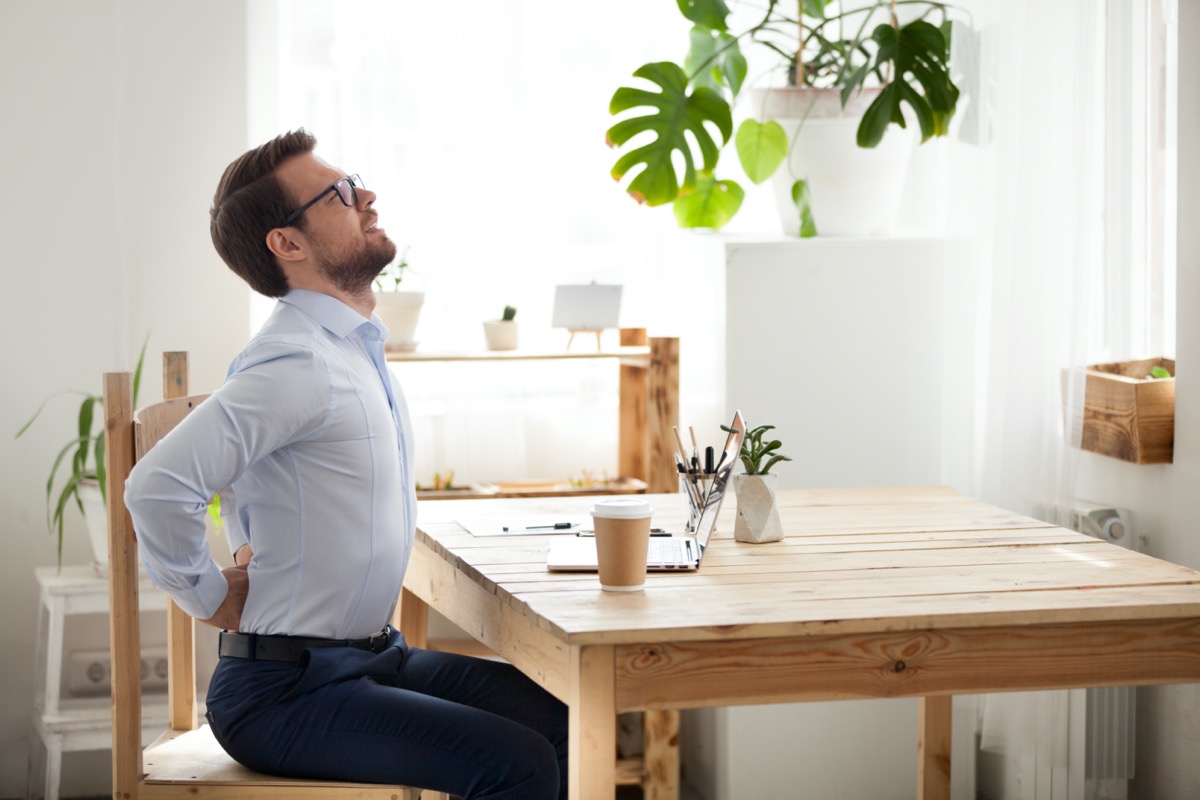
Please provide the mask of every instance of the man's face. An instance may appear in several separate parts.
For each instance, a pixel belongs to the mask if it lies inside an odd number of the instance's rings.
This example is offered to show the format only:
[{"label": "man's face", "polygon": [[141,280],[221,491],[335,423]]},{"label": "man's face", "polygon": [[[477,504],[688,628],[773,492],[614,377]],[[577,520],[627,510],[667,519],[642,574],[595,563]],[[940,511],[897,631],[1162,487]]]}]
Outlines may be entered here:
[{"label": "man's face", "polygon": [[[313,262],[322,275],[342,291],[356,293],[367,290],[380,271],[396,257],[396,246],[387,236],[383,228],[376,225],[378,214],[373,208],[376,195],[365,188],[355,187],[358,203],[352,207],[345,206],[336,191],[329,192],[304,212],[302,219],[293,224],[302,228]],[[278,177],[299,206],[320,194],[346,175],[312,154],[305,154],[288,160],[278,167]]]}]

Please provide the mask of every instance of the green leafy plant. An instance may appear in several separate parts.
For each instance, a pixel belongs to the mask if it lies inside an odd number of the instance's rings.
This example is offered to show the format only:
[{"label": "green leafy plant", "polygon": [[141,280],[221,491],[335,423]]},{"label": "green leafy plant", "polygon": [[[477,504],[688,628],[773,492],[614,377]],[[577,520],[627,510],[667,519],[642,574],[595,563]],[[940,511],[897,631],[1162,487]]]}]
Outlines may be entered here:
[{"label": "green leafy plant", "polygon": [[[689,51],[682,65],[667,61],[645,64],[632,74],[654,86],[654,90],[620,86],[610,100],[611,115],[641,110],[616,122],[606,133],[609,146],[621,148],[638,136],[636,145],[622,153],[610,172],[618,182],[637,169],[625,190],[637,201],[654,207],[672,202],[678,225],[687,228],[720,228],[740,210],[745,192],[736,181],[716,178],[721,152],[732,136],[745,175],[757,185],[775,174],[793,146],[779,122],[744,119],[734,137],[732,108],[745,86],[748,68],[742,45],[757,45],[779,57],[789,86],[836,91],[842,106],[865,87],[880,88],[856,129],[859,147],[876,147],[890,124],[907,127],[903,106],[909,107],[920,128],[922,141],[946,135],[960,95],[949,68],[949,5],[925,0],[878,0],[858,8],[844,8],[833,0],[770,0],[758,21],[738,33],[730,30],[726,0],[676,0],[682,15],[691,23]],[[809,190],[804,176],[793,176],[792,198],[801,221],[801,235],[815,235]],[[897,7],[918,13],[916,19],[900,24]]]},{"label": "green leafy plant", "polygon": [[504,308],[501,319],[503,321],[513,321],[517,312],[515,307],[507,305]]},{"label": "green leafy plant", "polygon": [[[747,430],[739,452],[739,457],[742,462],[745,473],[749,475],[766,475],[773,466],[781,461],[791,461],[791,458],[777,452],[782,445],[778,439],[762,441],[767,432],[774,429],[774,425],[763,425]],[[730,427],[721,425],[723,431],[732,432]]]},{"label": "green leafy plant", "polygon": [[396,260],[385,267],[374,279],[373,284],[376,291],[398,291],[405,275],[405,270],[411,268],[407,259],[408,252],[407,247],[404,252],[398,256]]},{"label": "green leafy plant", "polygon": [[1146,377],[1153,379],[1162,379],[1171,378],[1172,376],[1169,370],[1161,366],[1156,366],[1151,368],[1149,375]]},{"label": "green leafy plant", "polygon": [[[69,504],[73,499],[81,514],[85,513],[79,491],[85,481],[98,481],[102,497],[107,502],[105,465],[104,461],[105,437],[102,427],[98,432],[93,431],[97,409],[102,407],[102,396],[80,391],[65,390],[48,398],[16,433],[15,438],[21,437],[35,422],[51,400],[63,394],[77,394],[83,397],[79,409],[74,437],[61,448],[54,459],[46,485],[47,523],[48,530],[57,536],[57,549],[58,563],[61,568],[62,556],[64,514]],[[140,351],[133,377],[133,401],[136,406],[145,353],[149,339],[148,334]],[[60,469],[69,464],[69,471],[56,496],[54,492]]]}]

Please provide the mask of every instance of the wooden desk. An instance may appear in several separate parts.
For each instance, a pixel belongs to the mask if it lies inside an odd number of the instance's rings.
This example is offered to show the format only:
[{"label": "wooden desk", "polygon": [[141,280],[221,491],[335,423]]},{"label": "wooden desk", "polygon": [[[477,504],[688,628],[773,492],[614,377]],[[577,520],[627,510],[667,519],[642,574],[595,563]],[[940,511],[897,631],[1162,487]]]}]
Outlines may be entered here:
[{"label": "wooden desk", "polygon": [[[603,594],[594,575],[547,574],[543,559],[553,537],[475,538],[453,522],[463,516],[583,511],[591,506],[587,498],[452,501],[422,506],[401,612],[406,633],[419,643],[428,606],[436,609],[570,704],[570,796],[575,800],[614,797],[614,712],[813,700],[909,696],[920,697],[919,799],[949,798],[951,696],[962,692],[1200,682],[1200,573],[965,498],[944,486],[906,488],[795,491],[780,493],[786,540],[766,545],[740,544],[731,538],[734,497],[724,505],[720,530],[698,573],[650,575],[645,593]],[[657,524],[679,523],[682,509],[675,495],[650,496]]]}]

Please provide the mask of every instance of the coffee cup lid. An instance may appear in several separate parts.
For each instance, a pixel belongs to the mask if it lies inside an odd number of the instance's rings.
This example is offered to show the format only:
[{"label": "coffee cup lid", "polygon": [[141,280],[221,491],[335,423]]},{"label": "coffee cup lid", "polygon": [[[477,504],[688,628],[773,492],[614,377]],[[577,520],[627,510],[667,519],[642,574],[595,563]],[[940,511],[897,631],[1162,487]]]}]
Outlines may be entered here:
[{"label": "coffee cup lid", "polygon": [[624,498],[605,498],[596,501],[592,511],[594,517],[621,519],[637,519],[651,517],[652,509],[649,503],[645,500],[633,497]]}]

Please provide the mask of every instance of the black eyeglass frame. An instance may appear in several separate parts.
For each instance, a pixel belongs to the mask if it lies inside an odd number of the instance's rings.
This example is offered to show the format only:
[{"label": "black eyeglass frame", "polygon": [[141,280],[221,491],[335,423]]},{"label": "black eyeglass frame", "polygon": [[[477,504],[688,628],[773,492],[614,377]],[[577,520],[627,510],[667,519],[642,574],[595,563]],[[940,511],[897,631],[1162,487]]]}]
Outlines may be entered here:
[{"label": "black eyeglass frame", "polygon": [[[291,213],[276,227],[288,227],[306,211],[331,192],[335,192],[345,207],[355,207],[358,203],[356,188],[366,188],[358,174],[352,174],[338,180],[312,199]],[[351,202],[347,200],[342,190],[337,187],[346,183],[350,188]]]}]

